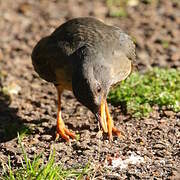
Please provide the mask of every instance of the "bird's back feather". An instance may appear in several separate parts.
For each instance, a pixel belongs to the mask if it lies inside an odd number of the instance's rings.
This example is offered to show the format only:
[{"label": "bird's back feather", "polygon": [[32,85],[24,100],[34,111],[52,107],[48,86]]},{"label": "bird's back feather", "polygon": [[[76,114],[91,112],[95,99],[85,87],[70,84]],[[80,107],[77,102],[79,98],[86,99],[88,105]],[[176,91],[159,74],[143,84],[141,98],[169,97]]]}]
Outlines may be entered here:
[{"label": "bird's back feather", "polygon": [[[84,46],[90,49],[96,58],[88,58],[95,63],[92,64],[103,64],[103,66],[108,67],[111,72],[110,73],[112,77],[108,77],[112,80],[112,85],[126,78],[129,74],[131,70],[131,65],[135,60],[135,46],[133,42],[129,36],[116,27],[107,25],[100,21],[94,18],[77,18],[67,22],[63,24],[59,27],[49,36],[44,38],[38,42],[33,51],[32,55],[32,59],[35,69],[42,78],[46,80],[55,84],[62,84],[65,86],[66,82],[71,85],[72,75],[72,70],[74,62],[79,60],[74,58],[73,54],[79,49]],[[103,57],[100,59],[97,57]]]}]

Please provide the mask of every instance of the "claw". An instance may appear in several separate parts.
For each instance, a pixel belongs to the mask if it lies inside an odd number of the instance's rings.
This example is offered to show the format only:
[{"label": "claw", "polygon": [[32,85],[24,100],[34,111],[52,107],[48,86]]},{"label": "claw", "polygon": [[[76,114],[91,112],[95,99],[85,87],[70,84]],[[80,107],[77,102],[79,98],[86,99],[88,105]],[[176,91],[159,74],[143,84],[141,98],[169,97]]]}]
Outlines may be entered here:
[{"label": "claw", "polygon": [[73,139],[76,139],[75,133],[69,131],[67,128],[63,127],[57,127],[56,137],[56,141],[59,137],[60,136],[67,141],[69,141],[70,137]]},{"label": "claw", "polygon": [[113,127],[112,130],[112,132],[118,136],[118,138],[123,138],[125,136],[124,133],[115,127]]}]

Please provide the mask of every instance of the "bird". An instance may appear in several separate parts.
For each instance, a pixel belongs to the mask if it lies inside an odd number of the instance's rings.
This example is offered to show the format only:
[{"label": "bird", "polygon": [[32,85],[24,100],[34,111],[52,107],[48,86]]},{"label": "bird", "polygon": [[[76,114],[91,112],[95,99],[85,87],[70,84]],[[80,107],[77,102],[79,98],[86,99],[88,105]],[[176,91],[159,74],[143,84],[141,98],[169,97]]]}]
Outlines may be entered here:
[{"label": "bird", "polygon": [[102,21],[93,17],[76,17],[65,22],[54,30],[50,35],[46,36],[39,40],[33,49],[31,56],[32,62],[34,69],[39,75],[43,79],[54,84],[57,90],[58,98],[57,126],[56,137],[58,140],[59,136],[67,141],[71,139],[76,139],[76,135],[66,127],[61,115],[61,95],[64,90],[72,91],[76,99],[93,113],[100,127],[109,138],[109,140],[113,140],[113,134],[119,137],[123,134],[119,129],[115,127],[113,120],[110,114],[106,98],[110,90],[131,74],[133,67],[133,65],[136,60],[135,45],[131,37],[118,27],[106,24]]}]

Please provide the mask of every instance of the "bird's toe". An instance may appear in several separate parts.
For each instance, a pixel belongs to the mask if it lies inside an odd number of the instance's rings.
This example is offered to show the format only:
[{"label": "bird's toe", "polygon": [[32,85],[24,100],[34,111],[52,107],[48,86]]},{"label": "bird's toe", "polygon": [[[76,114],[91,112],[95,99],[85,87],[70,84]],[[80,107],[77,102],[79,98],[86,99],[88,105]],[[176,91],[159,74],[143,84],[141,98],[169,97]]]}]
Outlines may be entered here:
[{"label": "bird's toe", "polygon": [[60,136],[68,142],[70,139],[70,138],[75,139],[76,139],[76,137],[75,133],[68,130],[68,129],[64,127],[62,128],[57,128],[56,136],[56,140],[60,139],[59,138],[59,136]]}]

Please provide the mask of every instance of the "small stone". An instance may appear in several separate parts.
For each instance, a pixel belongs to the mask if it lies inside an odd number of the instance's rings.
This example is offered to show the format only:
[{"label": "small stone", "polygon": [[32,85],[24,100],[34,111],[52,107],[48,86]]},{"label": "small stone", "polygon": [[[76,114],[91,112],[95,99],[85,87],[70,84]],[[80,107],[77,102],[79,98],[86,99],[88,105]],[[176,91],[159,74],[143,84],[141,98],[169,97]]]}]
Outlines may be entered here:
[{"label": "small stone", "polygon": [[50,135],[42,135],[42,139],[45,140],[51,140],[52,136]]},{"label": "small stone", "polygon": [[8,86],[3,88],[3,90],[7,92],[11,95],[13,94],[17,94],[21,91],[21,87],[16,83],[14,82],[8,85]]},{"label": "small stone", "polygon": [[176,115],[179,119],[180,117],[180,113],[179,111]]},{"label": "small stone", "polygon": [[104,132],[100,130],[97,134],[96,137],[96,138],[100,139],[102,137],[103,133]]},{"label": "small stone", "polygon": [[130,0],[127,2],[128,6],[134,7],[138,5],[139,3],[139,1],[137,0]]},{"label": "small stone", "polygon": [[44,122],[43,121],[42,126],[47,127],[49,127],[49,123],[48,122]]},{"label": "small stone", "polygon": [[162,150],[166,148],[164,144],[158,143],[154,145],[153,148],[153,149],[157,149]]},{"label": "small stone", "polygon": [[30,4],[26,2],[21,4],[20,4],[18,9],[19,13],[26,14],[31,8]]},{"label": "small stone", "polygon": [[1,48],[0,51],[0,62],[3,58],[3,54]]},{"label": "small stone", "polygon": [[180,60],[180,57],[179,52],[174,53],[171,57],[171,60],[174,61],[176,61]]},{"label": "small stone", "polygon": [[164,111],[164,114],[168,117],[174,116],[174,112],[172,111],[166,110],[168,111]]}]

